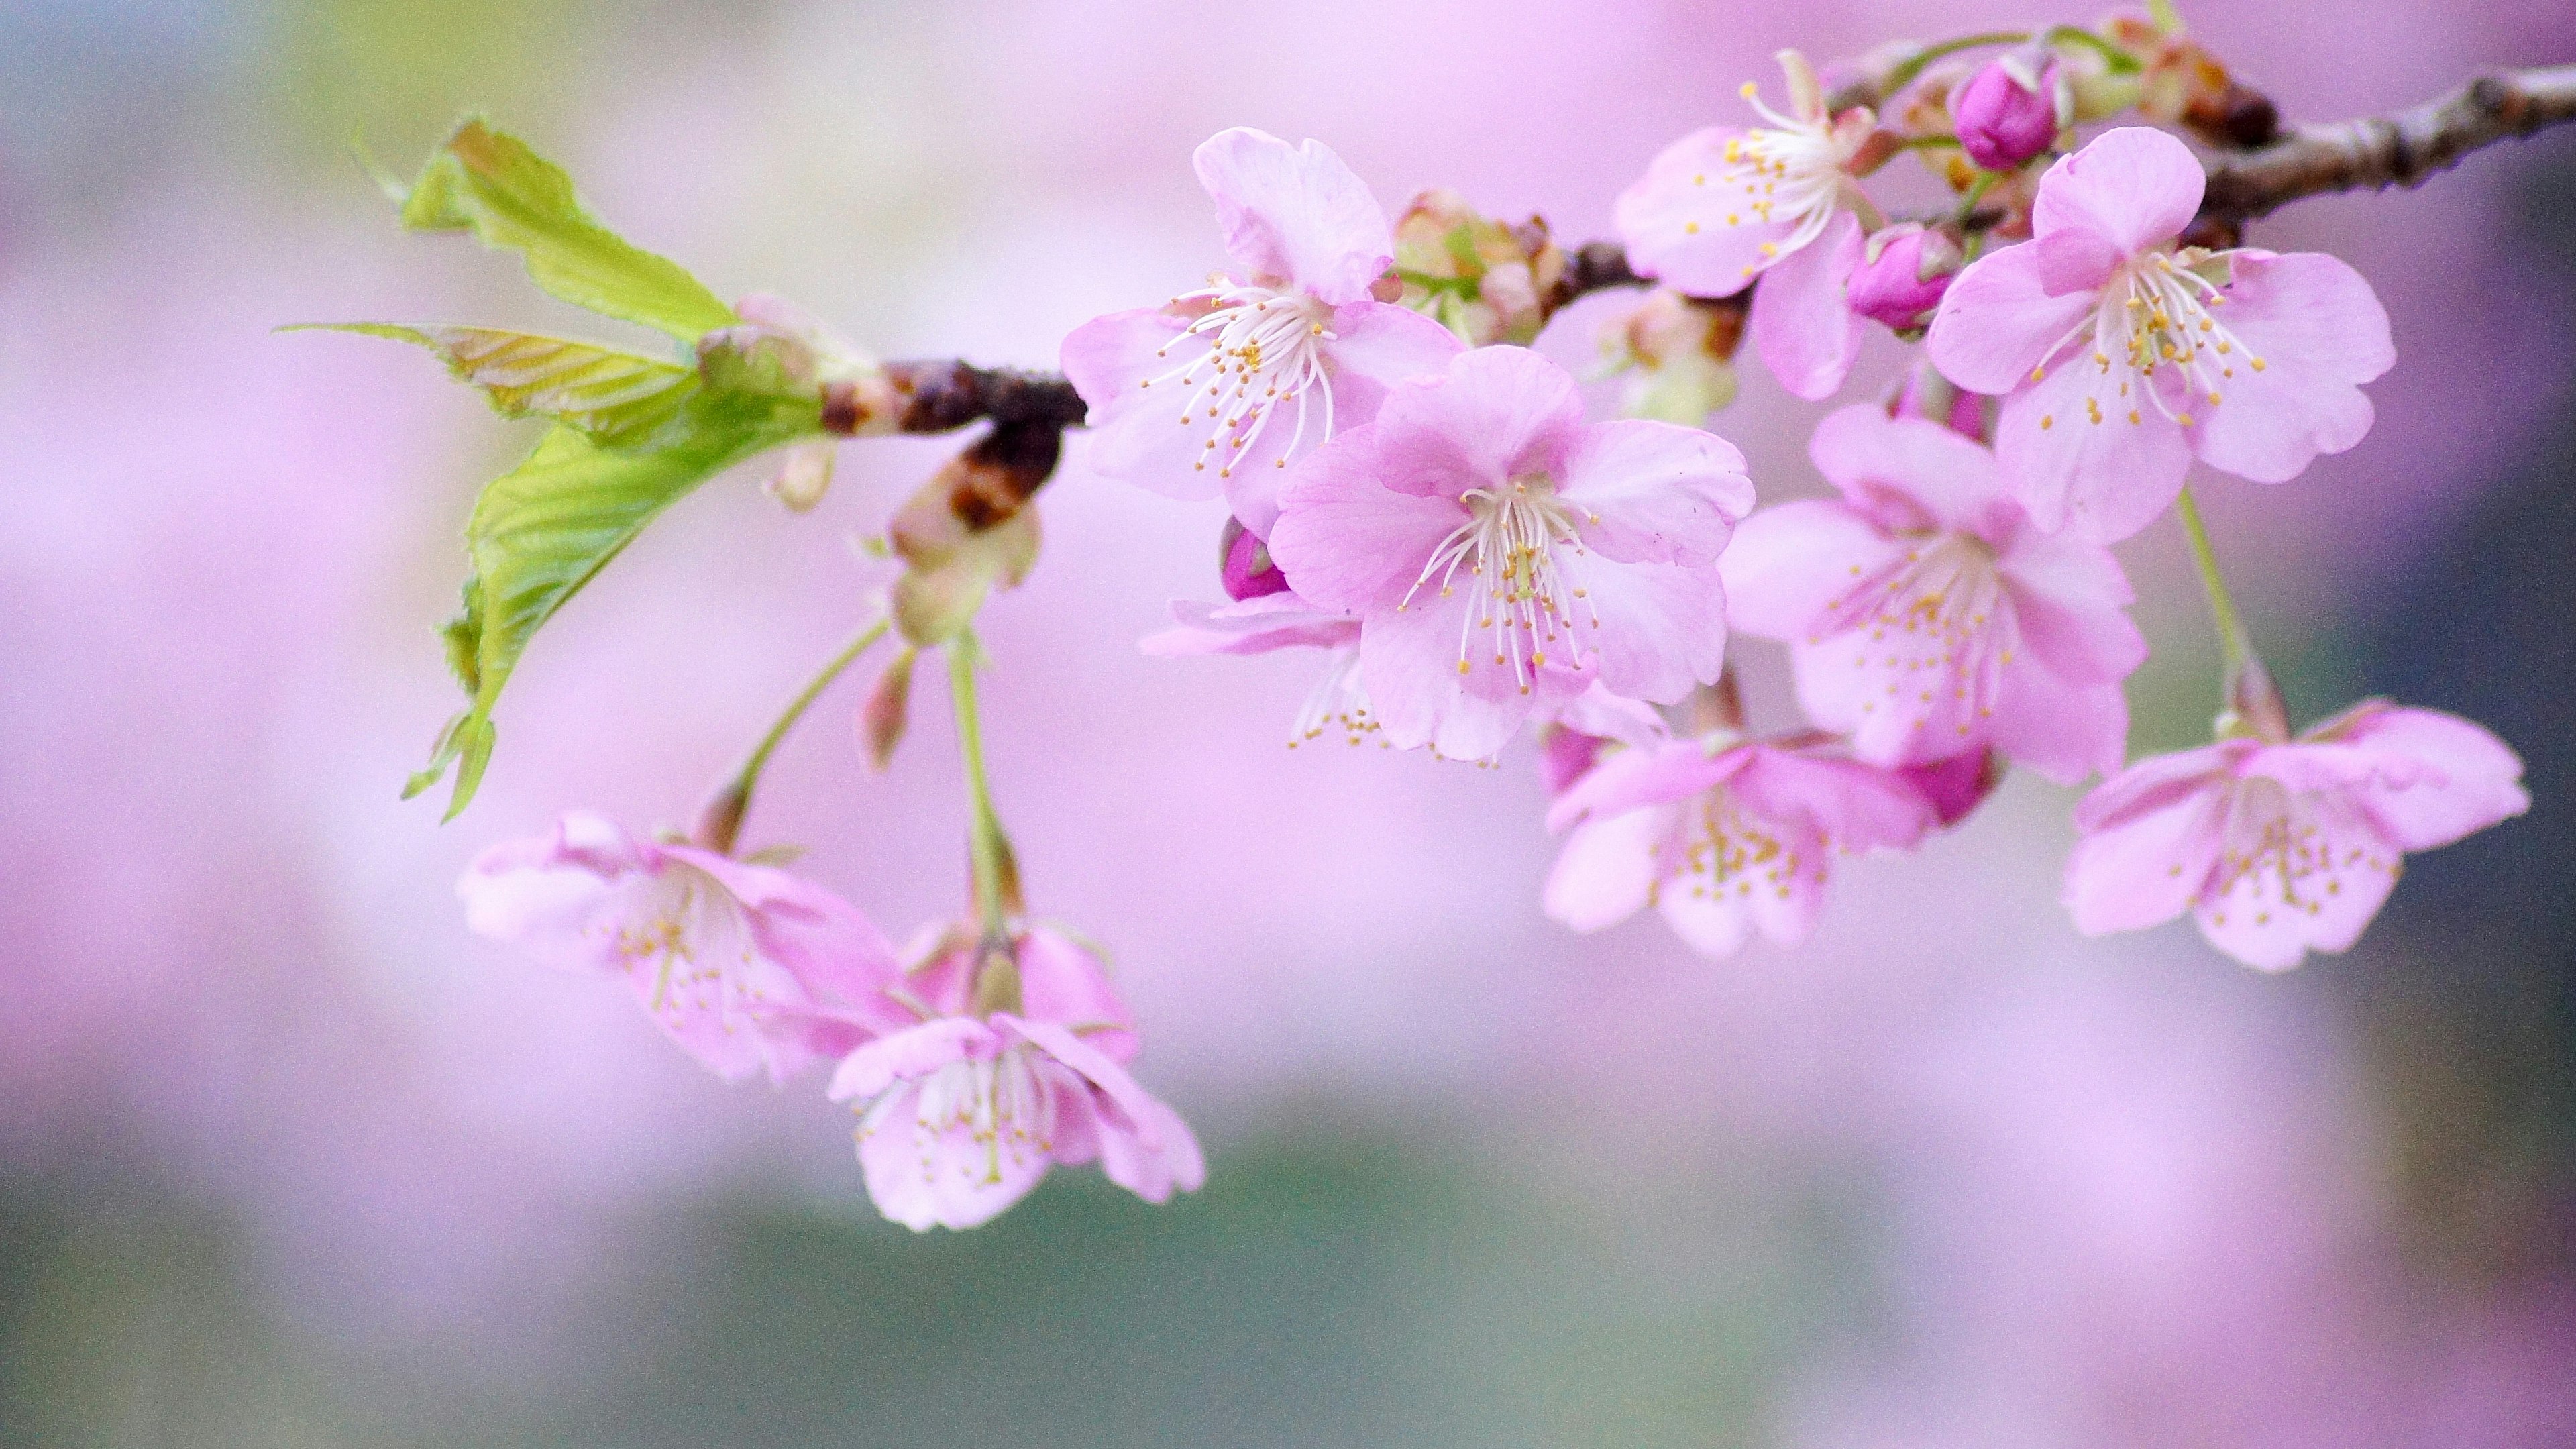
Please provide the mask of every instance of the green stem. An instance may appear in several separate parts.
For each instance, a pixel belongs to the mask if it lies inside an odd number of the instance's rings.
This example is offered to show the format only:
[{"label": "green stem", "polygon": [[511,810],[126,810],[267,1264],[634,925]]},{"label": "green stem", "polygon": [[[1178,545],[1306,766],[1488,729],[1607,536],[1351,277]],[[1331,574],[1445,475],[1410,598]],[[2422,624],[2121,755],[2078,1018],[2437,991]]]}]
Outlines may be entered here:
[{"label": "green stem", "polygon": [[2214,554],[2206,527],[2188,486],[2178,496],[2176,508],[2186,530],[2213,613],[2222,650],[2223,664],[2232,675],[2251,654],[2250,644]]},{"label": "green stem", "polygon": [[2176,508],[2186,530],[2209,599],[2222,650],[2222,707],[2214,723],[2214,733],[2221,738],[2250,735],[2275,744],[2289,740],[2286,706],[2251,641],[2223,577],[2193,495],[2186,487],[2178,496]]},{"label": "green stem", "polygon": [[890,619],[880,619],[865,628],[812,678],[781,714],[729,782],[702,811],[692,834],[697,843],[709,849],[729,853],[748,809],[759,778],[778,746],[811,705],[853,662],[888,631]]},{"label": "green stem", "polygon": [[1893,94],[1918,76],[1931,62],[1957,52],[1986,46],[2018,43],[2030,39],[2029,31],[1995,31],[1955,38],[1933,44],[1893,68],[1881,82],[1879,88],[1882,99]]},{"label": "green stem", "polygon": [[2108,74],[2132,74],[2142,69],[2141,63],[2135,55],[2098,34],[2078,26],[2059,25],[2042,34],[2042,42],[2053,47],[2061,42],[2071,41],[2092,49],[2103,58]]},{"label": "green stem", "polygon": [[1954,214],[1954,220],[1963,227],[1973,215],[1978,204],[2001,176],[1995,172],[1980,170],[1960,199]]},{"label": "green stem", "polygon": [[1017,895],[1011,851],[994,809],[983,752],[974,675],[974,660],[978,648],[971,631],[962,633],[947,651],[955,716],[968,793],[970,862],[979,921],[988,942],[1008,941],[1008,902]]}]

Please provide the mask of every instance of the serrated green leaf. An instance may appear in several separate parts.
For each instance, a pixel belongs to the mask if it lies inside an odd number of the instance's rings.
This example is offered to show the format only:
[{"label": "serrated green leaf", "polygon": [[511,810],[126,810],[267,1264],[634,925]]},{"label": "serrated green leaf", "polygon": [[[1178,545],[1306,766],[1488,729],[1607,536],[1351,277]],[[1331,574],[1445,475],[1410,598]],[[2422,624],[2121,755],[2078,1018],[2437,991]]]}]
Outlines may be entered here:
[{"label": "serrated green leaf", "polygon": [[615,451],[601,446],[573,427],[557,425],[524,461],[483,489],[466,528],[472,573],[466,584],[464,611],[441,630],[451,665],[470,695],[469,707],[442,732],[431,762],[406,785],[406,798],[428,789],[455,764],[456,782],[445,818],[452,819],[470,802],[494,743],[493,706],[536,631],[667,507],[713,474],[758,452],[820,431],[816,407],[747,402],[701,394],[684,409],[672,429],[677,440],[650,451]]},{"label": "serrated green leaf", "polygon": [[521,253],[533,281],[547,293],[593,311],[661,330],[685,342],[738,321],[733,310],[676,263],[625,242],[582,207],[566,174],[515,138],[468,117],[428,159],[401,206],[404,226],[419,231],[473,231],[485,244]]},{"label": "serrated green leaf", "polygon": [[482,390],[498,412],[511,417],[542,415],[576,428],[603,447],[625,450],[652,446],[662,441],[702,383],[697,368],[584,342],[475,325],[318,324],[312,329],[347,332],[412,343],[439,355],[455,377]]}]

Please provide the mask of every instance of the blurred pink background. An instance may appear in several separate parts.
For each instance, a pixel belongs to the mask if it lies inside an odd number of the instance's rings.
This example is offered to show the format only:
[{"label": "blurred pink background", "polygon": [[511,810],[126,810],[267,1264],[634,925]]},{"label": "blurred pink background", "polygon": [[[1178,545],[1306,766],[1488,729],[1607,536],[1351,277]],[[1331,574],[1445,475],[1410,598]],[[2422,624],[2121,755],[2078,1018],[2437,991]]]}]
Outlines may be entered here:
[{"label": "blurred pink background", "polygon": [[[884,354],[1046,366],[1074,324],[1167,293],[1221,259],[1188,150],[1227,124],[1327,140],[1391,208],[1434,183],[1584,241],[1656,147],[1739,108],[1781,45],[1817,55],[2083,13],[1980,4],[1190,5],[13,4],[0,12],[0,865],[0,1442],[21,1443],[555,1442],[892,1442],[917,1421],[1040,1442],[2507,1445],[2576,1443],[2576,1310],[2565,897],[2522,873],[2557,813],[2528,738],[2540,808],[2460,868],[2529,938],[2463,938],[2398,911],[2356,955],[2266,979],[2217,957],[2186,928],[2087,943],[2055,905],[2072,793],[2020,778],[1958,835],[1846,869],[1811,945],[1704,962],[1650,920],[1578,939],[1538,913],[1552,842],[1525,757],[1488,772],[1370,749],[1280,747],[1315,660],[1148,660],[1134,649],[1174,598],[1212,598],[1218,515],[1093,477],[1076,442],[1046,495],[1040,571],[987,610],[989,748],[1036,909],[1105,941],[1148,1032],[1140,1073],[1210,1139],[1215,1186],[1161,1212],[1059,1182],[991,1236],[928,1242],[872,1222],[840,1112],[812,1084],[726,1089],[666,1045],[618,989],[547,974],[465,932],[451,883],[473,852],[579,805],[676,826],[858,618],[886,570],[853,550],[955,441],[853,443],[822,509],[790,517],[742,470],[684,501],[546,631],[513,684],[481,800],[455,825],[394,794],[454,705],[430,627],[452,609],[466,506],[531,438],[402,348],[268,329],[311,319],[461,320],[610,335],[466,243],[406,238],[340,142],[353,131],[403,173],[459,110],[481,105],[569,167],[600,214],[730,294],[783,292]],[[2420,192],[2304,203],[2251,239],[2346,256],[2380,289],[2400,348],[2368,442],[2277,489],[2212,479],[2203,495],[2243,600],[2307,718],[2377,688],[2391,623],[2440,605],[2450,549],[2568,427],[2569,263],[2534,240],[2576,207],[2565,137],[2483,153]],[[926,694],[892,773],[865,773],[845,684],[785,748],[745,838],[811,845],[803,866],[901,934],[963,905],[962,808],[944,710]],[[2187,4],[2194,31],[2299,117],[2336,118],[2423,100],[2483,67],[2576,57],[2576,14],[2551,4],[2272,6]],[[2137,750],[2185,741],[2212,707],[2214,654],[2177,534],[2123,545],[2157,657],[2132,683]],[[1811,407],[1754,370],[1720,421],[1769,501],[1822,491],[1803,461]],[[1046,1314],[964,1334],[954,1370],[883,1371],[964,1282]],[[770,1311],[801,1252],[878,1288],[865,1322]],[[1783,658],[1746,648],[1756,718],[1789,719]],[[1852,391],[1891,376],[1899,350],[1881,336]],[[2448,992],[2450,979],[2521,982],[2535,997]],[[1064,1383],[1124,1406],[1094,1423]]]}]

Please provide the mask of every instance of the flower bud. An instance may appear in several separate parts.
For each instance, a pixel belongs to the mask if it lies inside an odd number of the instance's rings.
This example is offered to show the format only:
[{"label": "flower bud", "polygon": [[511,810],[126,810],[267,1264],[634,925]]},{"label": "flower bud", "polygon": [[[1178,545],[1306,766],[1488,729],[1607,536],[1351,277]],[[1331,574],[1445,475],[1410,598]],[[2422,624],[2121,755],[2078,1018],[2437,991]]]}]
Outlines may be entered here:
[{"label": "flower bud", "polygon": [[1543,304],[1565,269],[1565,254],[1550,239],[1544,222],[1536,218],[1516,228],[1480,215],[1456,192],[1434,188],[1419,194],[1394,225],[1395,273],[1402,281],[1402,303],[1439,321],[1472,346],[1503,342],[1527,344],[1546,320]]},{"label": "flower bud", "polygon": [[1263,539],[1246,528],[1236,518],[1228,517],[1220,537],[1220,568],[1222,585],[1230,598],[1237,602],[1287,591],[1291,585],[1273,561]]},{"label": "flower bud", "polygon": [[909,646],[899,652],[871,690],[864,703],[858,721],[860,739],[873,772],[884,773],[907,728],[909,700],[917,651]]},{"label": "flower bud", "polygon": [[2005,56],[1990,62],[1971,75],[1949,99],[1956,136],[1965,154],[1984,170],[2008,173],[2049,149],[2062,126],[2059,67],[2052,61],[2035,73],[2021,56]]},{"label": "flower bud", "polygon": [[1895,773],[1915,789],[1930,806],[1943,827],[1954,826],[1975,810],[1996,788],[2005,773],[2006,760],[1993,750],[1981,750],[1926,764],[1898,768]]},{"label": "flower bud", "polygon": [[1908,223],[1882,229],[1870,237],[1865,260],[1849,279],[1847,296],[1853,310],[1903,334],[1924,327],[1962,261],[1961,251],[1945,234]]},{"label": "flower bud", "polygon": [[1985,442],[1983,398],[1979,395],[1957,387],[1926,362],[1919,362],[1903,381],[1889,409],[1893,418],[1919,418],[1938,423],[1975,441]]},{"label": "flower bud", "polygon": [[1621,401],[1624,414],[1696,427],[1735,399],[1738,381],[1730,360],[1743,336],[1746,304],[1742,298],[1700,300],[1658,288],[1621,322],[1605,327],[1601,344],[1612,372],[1634,367],[1638,373]]}]

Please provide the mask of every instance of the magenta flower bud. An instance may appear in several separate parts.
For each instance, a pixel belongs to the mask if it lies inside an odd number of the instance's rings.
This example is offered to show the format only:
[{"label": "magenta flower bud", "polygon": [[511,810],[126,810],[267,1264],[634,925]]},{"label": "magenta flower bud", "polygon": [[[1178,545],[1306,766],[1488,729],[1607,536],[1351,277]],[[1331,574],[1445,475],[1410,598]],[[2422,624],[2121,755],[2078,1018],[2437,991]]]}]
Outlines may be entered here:
[{"label": "magenta flower bud", "polygon": [[1263,540],[1246,528],[1236,518],[1228,517],[1220,541],[1220,564],[1222,585],[1230,598],[1238,602],[1289,590],[1289,582],[1273,561]]},{"label": "magenta flower bud", "polygon": [[2049,149],[2061,127],[2056,100],[2058,68],[2052,61],[2033,83],[2026,66],[2009,57],[1992,61],[1973,74],[1952,97],[1951,108],[1956,137],[1967,156],[1986,171],[2009,172]]},{"label": "magenta flower bud", "polygon": [[1958,248],[1944,235],[1909,223],[1885,229],[1870,239],[1869,255],[1850,277],[1847,294],[1851,309],[1902,333],[1924,327],[1962,261]]}]

